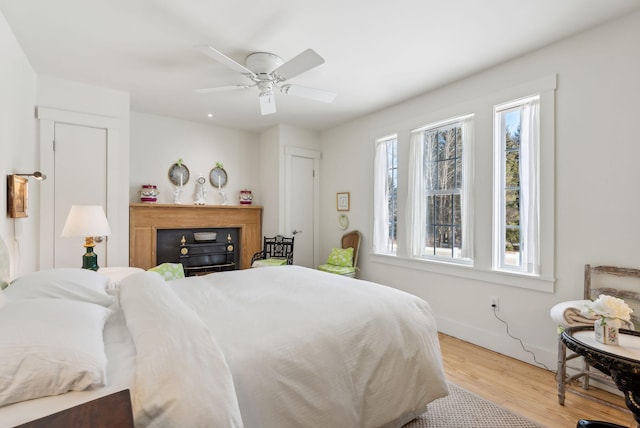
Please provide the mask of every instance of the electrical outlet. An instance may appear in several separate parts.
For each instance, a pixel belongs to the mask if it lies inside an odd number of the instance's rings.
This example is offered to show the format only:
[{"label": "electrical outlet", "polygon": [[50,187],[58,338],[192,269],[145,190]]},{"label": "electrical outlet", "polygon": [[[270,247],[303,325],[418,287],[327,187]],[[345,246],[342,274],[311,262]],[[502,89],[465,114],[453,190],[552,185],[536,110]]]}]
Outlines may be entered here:
[{"label": "electrical outlet", "polygon": [[490,300],[490,306],[492,310],[499,311],[499,301],[497,296],[491,296],[489,300]]}]

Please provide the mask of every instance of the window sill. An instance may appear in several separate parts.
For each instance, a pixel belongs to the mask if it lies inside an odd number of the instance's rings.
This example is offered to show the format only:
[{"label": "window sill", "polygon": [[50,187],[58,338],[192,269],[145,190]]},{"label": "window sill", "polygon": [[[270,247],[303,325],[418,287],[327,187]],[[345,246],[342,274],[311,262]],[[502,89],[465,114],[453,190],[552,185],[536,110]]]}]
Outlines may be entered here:
[{"label": "window sill", "polygon": [[555,279],[503,271],[498,271],[476,267],[472,265],[456,264],[432,260],[414,259],[391,255],[375,254],[369,253],[369,259],[371,262],[446,275],[479,281],[516,287],[550,293],[554,292]]}]

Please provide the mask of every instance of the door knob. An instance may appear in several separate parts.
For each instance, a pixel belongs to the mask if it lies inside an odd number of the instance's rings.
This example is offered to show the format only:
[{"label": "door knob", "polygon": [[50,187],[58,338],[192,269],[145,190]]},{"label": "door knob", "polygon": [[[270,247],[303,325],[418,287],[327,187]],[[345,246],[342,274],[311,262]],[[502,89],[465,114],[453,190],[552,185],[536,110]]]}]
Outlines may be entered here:
[{"label": "door knob", "polygon": [[298,230],[293,230],[292,234],[295,235],[296,235],[303,232],[304,231]]}]

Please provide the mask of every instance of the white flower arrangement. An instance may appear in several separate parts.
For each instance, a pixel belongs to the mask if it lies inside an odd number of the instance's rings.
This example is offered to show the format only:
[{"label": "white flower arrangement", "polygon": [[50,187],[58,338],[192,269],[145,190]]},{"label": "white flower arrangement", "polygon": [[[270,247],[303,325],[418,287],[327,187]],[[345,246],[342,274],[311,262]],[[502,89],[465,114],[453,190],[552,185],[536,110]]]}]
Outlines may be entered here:
[{"label": "white flower arrangement", "polygon": [[586,305],[582,310],[582,315],[593,318],[598,317],[594,324],[603,326],[607,325],[611,327],[618,328],[622,327],[622,321],[630,322],[632,310],[622,299],[602,294],[596,300]]}]

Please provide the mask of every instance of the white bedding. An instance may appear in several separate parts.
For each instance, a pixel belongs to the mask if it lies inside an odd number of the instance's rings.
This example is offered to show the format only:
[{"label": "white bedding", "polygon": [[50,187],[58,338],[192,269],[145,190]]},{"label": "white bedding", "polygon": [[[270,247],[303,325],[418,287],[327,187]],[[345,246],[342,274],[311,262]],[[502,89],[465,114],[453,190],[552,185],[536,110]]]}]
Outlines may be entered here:
[{"label": "white bedding", "polygon": [[413,296],[389,287],[295,266],[283,266],[217,274],[174,281],[170,286],[205,322],[224,353],[233,376],[243,421],[246,427],[379,427],[391,423],[406,414],[422,411],[428,402],[447,394],[434,318],[427,303]]},{"label": "white bedding", "polygon": [[0,427],[11,427],[28,422],[115,392],[130,388],[133,382],[135,374],[135,349],[124,319],[122,312],[116,310],[107,321],[103,334],[107,359],[107,374],[108,384],[103,388],[93,390],[74,392],[15,403],[11,405],[0,407]]},{"label": "white bedding", "polygon": [[136,348],[136,376],[132,391],[132,403],[136,425],[148,427],[221,427],[236,428],[242,425],[232,378],[224,357],[215,340],[201,320],[173,293],[159,274],[149,272],[128,277],[121,282],[120,302]]},{"label": "white bedding", "polygon": [[[0,425],[15,425],[70,406],[73,401],[83,402],[127,387],[131,389],[137,426],[147,426],[148,417],[159,416],[157,426],[173,426],[177,414],[183,426],[212,426],[204,403],[229,418],[223,425],[266,428],[307,427],[383,427],[400,426],[424,410],[427,403],[447,394],[435,322],[427,302],[389,287],[295,266],[281,266],[219,273],[165,283],[154,273],[138,273],[123,280],[120,292],[120,307],[106,324],[105,335],[109,385],[103,390],[67,394],[0,407]],[[211,405],[212,393],[217,395],[216,403]],[[186,403],[199,411],[189,412]],[[64,403],[52,411],[55,402]]]}]

